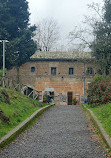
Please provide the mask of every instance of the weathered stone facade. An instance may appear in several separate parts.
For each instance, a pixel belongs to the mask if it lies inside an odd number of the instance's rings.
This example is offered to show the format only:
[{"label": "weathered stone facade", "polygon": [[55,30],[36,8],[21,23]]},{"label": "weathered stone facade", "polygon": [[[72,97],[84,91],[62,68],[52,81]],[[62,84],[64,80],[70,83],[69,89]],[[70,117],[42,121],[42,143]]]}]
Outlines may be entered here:
[{"label": "weathered stone facade", "polygon": [[[89,58],[85,58],[84,60],[78,57],[79,58],[66,58],[62,57],[60,58],[54,57],[50,58],[41,56],[44,58],[36,57],[32,57],[30,61],[22,65],[19,69],[19,78],[20,82],[34,88],[38,91],[41,92],[40,100],[43,100],[43,95],[46,89],[49,88],[53,88],[54,90],[54,99],[57,105],[58,104],[68,104],[68,92],[72,92],[72,99],[76,97],[79,102],[80,100],[80,96],[84,96],[84,65],[85,67],[85,88],[87,91],[88,85],[88,83],[91,82],[93,76],[97,74],[98,68],[98,66],[94,59]],[[15,80],[17,79],[17,72],[16,68],[14,68],[9,71],[8,70],[7,76]]]}]

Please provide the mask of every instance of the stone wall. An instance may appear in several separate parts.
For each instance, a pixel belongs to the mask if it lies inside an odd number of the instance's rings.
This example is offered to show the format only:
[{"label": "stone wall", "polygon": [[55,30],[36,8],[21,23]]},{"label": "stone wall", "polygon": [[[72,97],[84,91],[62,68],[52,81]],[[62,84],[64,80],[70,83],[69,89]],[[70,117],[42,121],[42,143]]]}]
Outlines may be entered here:
[{"label": "stone wall", "polygon": [[[67,99],[67,93],[71,91],[72,93],[73,91],[73,98],[76,97],[77,94],[81,96],[83,96],[84,92],[84,64],[83,62],[79,62],[57,61],[38,61],[34,62],[28,62],[22,65],[19,69],[19,78],[20,82],[31,87],[36,88],[36,90],[41,92],[43,96],[43,90],[44,92],[45,88],[54,88],[55,92],[60,96],[61,95],[65,95]],[[87,75],[87,73],[85,77],[86,79],[86,90],[89,82],[91,82],[93,76],[97,74],[98,66],[98,65],[93,62],[87,62],[85,65],[86,72],[88,67],[92,67],[94,71],[94,74],[92,75]],[[8,71],[7,74],[8,77],[14,79],[12,80],[17,80],[17,70],[14,66],[14,68]],[[56,67],[56,75],[54,76],[51,75],[51,67]],[[73,75],[69,75],[69,68],[74,68],[74,73]],[[35,68],[34,72],[31,72],[31,67]]]},{"label": "stone wall", "polygon": [[[35,73],[37,72],[33,73],[29,70],[31,70],[31,67],[36,67],[36,63],[32,63],[28,62],[24,64],[19,68],[19,82],[21,82],[21,83],[29,86],[34,88],[35,86],[36,79],[37,73]],[[7,72],[7,77],[12,79],[13,80],[17,81],[18,79],[17,75],[18,77],[18,75],[16,66],[15,68],[14,66],[12,69]]]},{"label": "stone wall", "polygon": [[[72,95],[73,99],[75,98],[79,99],[80,102],[80,96],[83,96],[84,92],[84,82],[36,82],[36,87],[37,91],[41,91],[43,96],[44,93],[46,88],[54,88],[55,96],[55,100],[56,104],[60,104],[60,102],[62,102],[61,104],[67,104],[67,95],[68,92],[72,92],[73,96]],[[65,96],[66,98],[65,102],[60,100],[61,96]],[[88,86],[88,82],[86,82],[85,87],[87,91]]]}]

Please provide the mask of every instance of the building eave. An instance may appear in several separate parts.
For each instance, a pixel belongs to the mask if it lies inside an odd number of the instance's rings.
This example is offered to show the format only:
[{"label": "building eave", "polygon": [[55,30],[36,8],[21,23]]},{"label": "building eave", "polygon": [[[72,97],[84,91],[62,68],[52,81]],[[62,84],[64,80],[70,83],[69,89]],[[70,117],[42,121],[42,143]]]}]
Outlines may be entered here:
[{"label": "building eave", "polygon": [[89,62],[94,61],[96,60],[92,58],[90,59],[79,59],[81,58],[77,59],[53,59],[39,58],[32,58],[28,61],[36,62],[41,61],[49,62],[53,61],[54,63],[54,61],[65,62]]}]

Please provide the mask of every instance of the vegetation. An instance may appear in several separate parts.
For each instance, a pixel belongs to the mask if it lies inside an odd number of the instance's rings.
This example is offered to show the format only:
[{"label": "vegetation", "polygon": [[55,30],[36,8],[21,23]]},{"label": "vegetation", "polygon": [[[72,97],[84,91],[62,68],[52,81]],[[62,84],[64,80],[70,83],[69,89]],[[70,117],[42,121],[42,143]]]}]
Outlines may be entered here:
[{"label": "vegetation", "polygon": [[35,36],[34,38],[37,44],[39,50],[40,49],[42,51],[51,51],[52,47],[53,49],[56,43],[59,39],[59,35],[60,36],[58,23],[53,18],[49,19],[45,18],[47,19],[44,19],[38,23],[36,25],[37,28],[35,32]]},{"label": "vegetation", "polygon": [[111,138],[111,103],[103,105],[102,106],[90,108],[92,107],[88,106],[94,113],[98,119],[101,123],[103,127],[109,135]]},{"label": "vegetation", "polygon": [[73,105],[76,105],[77,103],[77,101],[75,97],[72,101]]},{"label": "vegetation", "polygon": [[99,76],[97,77],[95,77],[95,81],[93,81],[93,82],[89,84],[89,87],[87,91],[88,93],[88,105],[89,103],[91,107],[97,106],[99,105],[106,104],[111,102],[111,83],[109,79],[108,78],[104,79],[103,79]]},{"label": "vegetation", "polygon": [[[94,15],[93,17],[91,13],[91,18],[88,14],[88,16],[85,16],[85,19],[83,24],[84,28],[78,27],[76,26],[73,31],[69,33],[70,42],[75,43],[75,41],[76,39],[78,43],[78,38],[81,43],[79,44],[83,45],[83,49],[87,47],[87,48],[91,49],[93,57],[94,55],[97,61],[100,65],[102,74],[105,76],[109,74],[109,69],[111,65],[111,0],[104,0],[104,4],[102,8],[98,3],[93,3],[88,5],[88,8],[93,12],[90,12],[95,14]],[[88,24],[88,28],[87,26]]]},{"label": "vegetation", "polygon": [[[21,95],[15,91],[8,89],[6,89],[0,88],[0,111],[2,115],[0,115],[0,133],[0,138],[5,135],[11,130],[16,127],[16,126],[22,122],[34,112],[41,107],[46,105],[48,104],[39,103],[39,102],[28,97],[23,95]],[[1,117],[2,116],[3,114],[3,117]]]},{"label": "vegetation", "polygon": [[102,14],[100,14],[100,11],[99,6],[97,10],[96,4],[91,6],[89,7],[91,7],[96,11],[99,16],[99,21],[97,18],[93,24],[93,32],[95,39],[94,37],[93,43],[92,41],[90,47],[92,50],[93,54],[96,58],[100,64],[102,72],[103,72],[104,76],[108,75],[109,73],[109,69],[111,65],[111,9],[110,11],[111,5],[111,1],[109,0],[105,0],[104,3],[104,7],[102,9]]},{"label": "vegetation", "polygon": [[1,69],[0,71],[0,82],[1,80],[3,75],[3,71]]},{"label": "vegetation", "polygon": [[46,103],[47,101],[47,96],[45,94],[43,97],[43,102]]},{"label": "vegetation", "polygon": [[93,77],[93,81],[94,82],[90,83],[88,90],[88,103],[87,107],[91,109],[94,113],[98,119],[101,123],[103,127],[109,135],[111,138],[111,82],[109,77],[106,77],[104,80],[104,77],[100,75]]},{"label": "vegetation", "polygon": [[[34,26],[30,26],[29,23],[29,16],[30,14],[28,8],[28,2],[25,0],[0,0],[0,17],[1,21],[0,26],[0,39],[3,40],[7,40],[10,42],[6,43],[6,68],[10,68],[12,66],[19,66],[28,60],[33,53],[34,53],[36,49],[36,45],[32,39],[33,35],[34,36],[33,32],[35,31],[36,27]],[[2,45],[0,45],[0,61],[2,61]],[[0,67],[2,67],[2,62],[0,62]]]},{"label": "vegetation", "polygon": [[102,75],[98,75],[93,77],[93,82],[101,81],[103,78],[103,76]]}]

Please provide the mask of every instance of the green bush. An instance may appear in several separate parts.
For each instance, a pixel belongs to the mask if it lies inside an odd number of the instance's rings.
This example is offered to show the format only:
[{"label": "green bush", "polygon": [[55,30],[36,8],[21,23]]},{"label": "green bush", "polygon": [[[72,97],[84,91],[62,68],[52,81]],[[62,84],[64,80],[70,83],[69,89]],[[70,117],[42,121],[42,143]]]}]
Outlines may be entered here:
[{"label": "green bush", "polygon": [[72,101],[73,105],[76,105],[77,103],[77,101],[75,97]]},{"label": "green bush", "polygon": [[2,75],[3,71],[1,69],[0,71],[0,81],[2,79]]},{"label": "green bush", "polygon": [[89,84],[89,87],[87,91],[88,93],[88,104],[89,104],[93,107],[97,105],[105,104],[111,102],[111,83],[109,82],[107,81],[109,80],[98,80],[100,81],[96,81]]},{"label": "green bush", "polygon": [[103,76],[102,75],[98,75],[93,77],[93,82],[101,81],[103,78]]},{"label": "green bush", "polygon": [[[3,70],[0,69],[0,82],[2,80],[3,74]],[[6,74],[6,69],[4,71]]]},{"label": "green bush", "polygon": [[45,104],[47,100],[47,96],[45,94],[43,97],[43,101]]},{"label": "green bush", "polygon": [[0,103],[3,102],[5,102],[2,94],[0,92]]},{"label": "green bush", "polygon": [[3,70],[0,70],[0,76],[2,76]]}]

